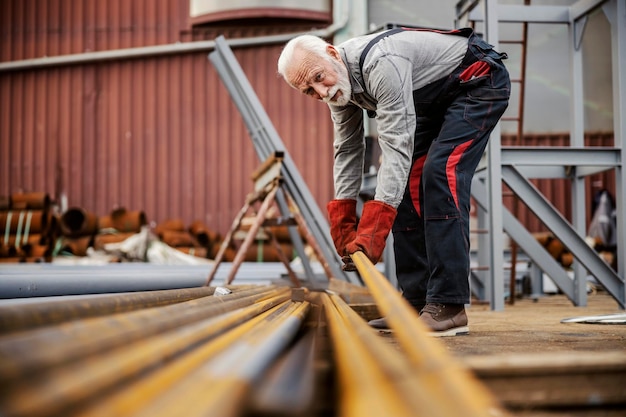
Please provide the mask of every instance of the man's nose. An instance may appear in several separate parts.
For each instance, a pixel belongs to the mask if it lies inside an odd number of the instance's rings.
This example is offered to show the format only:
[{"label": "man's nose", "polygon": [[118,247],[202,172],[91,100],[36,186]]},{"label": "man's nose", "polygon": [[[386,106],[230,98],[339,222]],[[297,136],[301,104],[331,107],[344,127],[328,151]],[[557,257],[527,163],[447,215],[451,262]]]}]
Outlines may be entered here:
[{"label": "man's nose", "polygon": [[328,88],[325,86],[321,84],[316,84],[312,86],[316,94],[318,99],[324,99],[328,94]]}]

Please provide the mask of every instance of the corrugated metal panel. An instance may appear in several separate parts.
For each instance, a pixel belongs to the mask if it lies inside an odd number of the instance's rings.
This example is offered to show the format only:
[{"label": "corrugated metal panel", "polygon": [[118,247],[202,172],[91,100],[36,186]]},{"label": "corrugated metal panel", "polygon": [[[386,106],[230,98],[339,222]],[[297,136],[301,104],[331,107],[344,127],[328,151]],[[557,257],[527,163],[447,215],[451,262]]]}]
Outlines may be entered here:
[{"label": "corrugated metal panel", "polygon": [[[19,191],[43,191],[55,195],[58,169],[71,206],[78,206],[103,216],[118,206],[145,211],[149,221],[160,222],[169,218],[180,218],[188,224],[199,219],[215,230],[225,232],[253,186],[249,176],[259,163],[242,120],[204,52],[92,64],[0,73],[0,103],[2,107],[0,134],[0,196]],[[187,19],[187,8],[172,0],[95,2],[71,1],[32,1],[2,1],[0,8],[2,19],[1,59],[5,61],[79,52],[122,48],[213,38],[222,32],[227,38],[280,31],[280,27],[227,27],[180,31]],[[275,74],[275,64],[281,45],[236,50],[235,54],[316,199],[322,207],[332,195],[332,130],[326,106],[303,97],[285,85]]]}]

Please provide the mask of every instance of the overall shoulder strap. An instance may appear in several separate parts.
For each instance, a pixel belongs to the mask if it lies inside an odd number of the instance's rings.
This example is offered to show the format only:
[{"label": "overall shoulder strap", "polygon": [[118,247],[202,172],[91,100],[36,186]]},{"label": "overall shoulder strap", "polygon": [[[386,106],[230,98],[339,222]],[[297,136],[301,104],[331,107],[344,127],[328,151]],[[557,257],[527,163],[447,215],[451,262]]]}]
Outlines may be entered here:
[{"label": "overall shoulder strap", "polygon": [[362,78],[363,76],[363,65],[366,57],[370,49],[378,42],[382,39],[392,35],[406,30],[421,31],[431,32],[443,34],[448,34],[469,37],[473,34],[473,30],[470,28],[465,28],[450,30],[438,30],[434,29],[416,28],[398,27],[386,31],[381,33],[370,41],[363,50],[360,56],[359,63],[359,68]]},{"label": "overall shoulder strap", "polygon": [[[360,56],[359,63],[359,69],[362,79],[364,79],[363,69],[363,65],[366,57],[370,49],[378,42],[382,39],[389,36],[400,32],[404,30],[401,28],[394,28],[381,33],[370,41],[363,50]],[[373,118],[377,117],[375,111],[367,110],[368,117]]]},{"label": "overall shoulder strap", "polygon": [[363,50],[360,56],[359,63],[359,68],[362,78],[363,76],[363,64],[368,53],[371,48],[378,42],[382,39],[399,32],[405,30],[401,28],[394,28],[381,33],[370,41]]}]

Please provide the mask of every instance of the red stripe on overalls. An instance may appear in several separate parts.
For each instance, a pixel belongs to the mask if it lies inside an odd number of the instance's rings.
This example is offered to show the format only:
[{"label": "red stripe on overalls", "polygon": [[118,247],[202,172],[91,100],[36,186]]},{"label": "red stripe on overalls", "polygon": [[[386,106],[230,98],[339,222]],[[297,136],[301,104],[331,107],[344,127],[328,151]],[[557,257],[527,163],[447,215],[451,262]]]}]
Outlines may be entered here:
[{"label": "red stripe on overalls", "polygon": [[421,218],[421,208],[419,199],[422,174],[424,165],[427,155],[424,155],[416,160],[413,165],[409,177],[409,190],[412,202],[417,213]]},{"label": "red stripe on overalls", "polygon": [[461,158],[468,147],[472,144],[473,140],[471,140],[461,145],[458,145],[452,152],[447,161],[446,166],[446,173],[449,189],[454,201],[456,207],[459,208],[457,189],[457,185],[456,168]]}]

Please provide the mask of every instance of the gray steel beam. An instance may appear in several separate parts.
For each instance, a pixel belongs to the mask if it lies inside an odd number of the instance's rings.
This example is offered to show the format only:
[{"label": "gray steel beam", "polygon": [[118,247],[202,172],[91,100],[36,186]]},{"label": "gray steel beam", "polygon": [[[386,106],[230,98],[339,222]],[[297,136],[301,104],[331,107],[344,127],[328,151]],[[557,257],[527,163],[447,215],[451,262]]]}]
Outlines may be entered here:
[{"label": "gray steel beam", "polygon": [[570,6],[570,21],[575,22],[581,18],[587,16],[591,12],[602,5],[604,3],[608,0],[580,0]]},{"label": "gray steel beam", "polygon": [[[220,36],[215,41],[215,50],[209,54],[209,59],[214,65],[221,79],[242,116],[250,135],[258,155],[261,161],[265,160],[273,151],[279,150],[284,152],[283,173],[286,188],[301,212],[324,257],[327,261],[334,277],[360,284],[360,278],[354,273],[347,273],[341,270],[342,262],[336,253],[330,236],[328,224],[325,217],[319,208],[273,125],[224,37]],[[309,262],[303,250],[299,253],[304,265]],[[281,212],[286,206],[286,202],[282,202]],[[315,278],[313,272],[307,272],[311,278]],[[298,240],[300,236],[292,236]]]},{"label": "gray steel beam", "polygon": [[[569,147],[501,147],[501,165],[509,165],[518,167],[528,173],[527,177],[534,178],[570,178],[573,174],[582,177],[621,167],[623,158],[620,148],[598,147],[575,148]],[[487,166],[486,161],[481,161],[475,175],[485,175]],[[573,167],[578,168],[575,173],[571,172]]]},{"label": "gray steel beam", "polygon": [[[583,62],[582,51],[580,47],[584,27],[587,18],[569,25],[570,59],[571,77],[570,124],[570,147],[575,148],[584,148],[584,138],[585,134],[584,123],[583,70]],[[573,174],[571,180],[571,226],[574,231],[586,231],[586,194],[584,178],[576,175],[578,164],[570,170]],[[576,258],[572,266],[574,276],[575,304],[581,306],[587,306],[586,278],[587,272]],[[579,165],[585,165],[582,161]]]},{"label": "gray steel beam", "polygon": [[579,166],[602,167],[611,168],[621,166],[621,157],[619,149],[606,147],[502,147],[502,155],[501,157],[503,165],[528,166]]},{"label": "gray steel beam", "polygon": [[[230,93],[232,98],[247,126],[258,156],[261,161],[265,160],[276,150],[284,152],[283,148],[273,148],[270,142],[266,140],[263,136],[266,132],[260,123],[254,109],[254,105],[247,101],[245,96],[241,89],[241,85],[237,83],[235,77],[221,76],[221,74],[228,74],[230,70],[229,66],[222,55],[214,53],[210,53],[211,60],[220,75],[223,82]],[[306,277],[314,279],[315,275],[307,257],[305,253],[303,242],[295,226],[289,226],[288,231],[295,250],[301,258]],[[281,212],[284,216],[289,213],[288,204],[285,196],[281,189],[276,196],[276,200]]]},{"label": "gray steel beam", "polygon": [[[512,5],[498,4],[498,12],[499,22],[516,23],[522,23],[526,22],[533,23],[572,23],[584,17],[607,1],[608,0],[580,0],[570,6],[536,5]],[[480,8],[473,8],[469,13],[469,19],[476,21],[484,21],[484,15]],[[462,9],[456,8],[466,14],[469,8],[476,5],[471,4]]]},{"label": "gray steel beam", "polygon": [[[613,0],[606,3],[603,9],[611,25],[612,55],[613,108],[614,138],[615,147],[620,149],[620,153],[622,160],[626,159],[626,35],[626,0]],[[615,174],[616,182],[615,188],[617,237],[617,270],[621,276],[626,278],[626,221],[626,174],[623,167],[618,167]],[[623,292],[622,297],[626,297]]]},{"label": "gray steel beam", "polygon": [[[539,6],[535,5],[531,6],[517,5],[505,5],[501,4],[497,5],[493,4],[497,7],[498,20],[501,22],[514,23],[522,23],[526,22],[537,23],[570,23],[570,11],[568,6]],[[469,20],[480,22],[484,20],[484,14],[480,8],[475,8],[469,14]]]},{"label": "gray steel beam", "polygon": [[585,241],[572,227],[570,223],[556,210],[534,186],[531,182],[522,176],[514,167],[507,166],[502,168],[502,179],[509,187],[545,225],[571,252],[576,259],[581,262],[618,302],[623,309],[626,305],[624,281]]},{"label": "gray steel beam", "polygon": [[[570,165],[566,166],[545,166],[525,165],[505,164],[515,166],[525,177],[537,179],[570,179],[574,177],[578,178],[582,178],[607,171],[611,169],[611,167],[599,166],[585,166],[575,167]],[[486,170],[480,170],[475,174],[480,178],[485,178],[486,174]]]},{"label": "gray steel beam", "polygon": [[[487,185],[489,194],[486,229],[495,231],[489,240],[488,257],[489,255],[488,266],[491,272],[489,276],[491,284],[487,286],[491,310],[500,311],[504,309],[504,275],[502,266],[504,262],[503,250],[504,246],[503,237],[501,231],[503,230],[502,217],[501,152],[501,133],[499,122],[494,129],[487,147],[487,164],[488,178]],[[493,45],[498,46],[499,40],[497,4],[496,0],[486,0],[485,10],[487,14],[485,27],[486,35],[486,41]]]},{"label": "gray steel beam", "polygon": [[[504,230],[532,260],[534,263],[552,279],[557,287],[571,300],[575,302],[574,285],[564,269],[537,241],[535,237],[523,226],[507,208],[503,208],[503,224]],[[483,208],[487,208],[487,190],[485,184],[479,179],[475,178],[472,183],[472,195],[477,203]],[[537,287],[532,290],[536,293]]]},{"label": "gray steel beam", "polygon": [[[237,83],[235,76],[225,76],[221,78],[223,83],[229,92],[233,101],[239,110],[242,117],[246,123],[250,135],[255,146],[255,150],[260,160],[264,161],[275,151],[280,151],[284,153],[284,149],[278,148],[273,148],[269,141],[264,138],[265,131],[260,123],[253,107],[246,99],[244,94],[241,90],[241,85]],[[299,253],[306,276],[314,279],[315,275],[311,266],[305,254],[304,246],[301,238],[295,226],[289,226],[288,231],[296,252]],[[212,62],[219,74],[230,74],[229,66],[223,57],[220,54],[212,53],[210,55]],[[276,200],[282,214],[286,216],[289,211],[287,202],[283,192],[280,189],[276,196]]]}]

